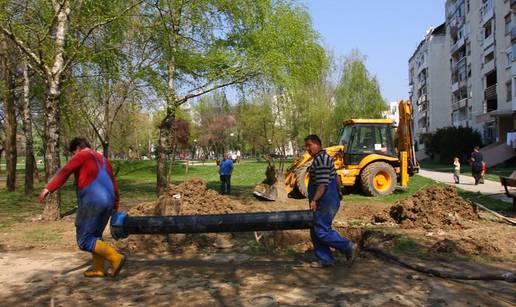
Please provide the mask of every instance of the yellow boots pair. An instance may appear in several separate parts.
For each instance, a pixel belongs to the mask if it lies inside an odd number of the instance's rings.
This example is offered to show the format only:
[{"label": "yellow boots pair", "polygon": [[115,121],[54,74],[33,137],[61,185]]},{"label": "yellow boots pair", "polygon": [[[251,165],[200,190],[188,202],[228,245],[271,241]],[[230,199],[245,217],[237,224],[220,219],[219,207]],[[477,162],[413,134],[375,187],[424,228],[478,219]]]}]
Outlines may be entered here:
[{"label": "yellow boots pair", "polygon": [[113,248],[101,240],[96,241],[95,249],[92,253],[93,259],[93,265],[92,269],[85,271],[84,274],[85,277],[103,277],[108,276],[104,268],[104,261],[107,260],[111,265],[112,273],[111,271],[111,276],[114,277],[118,275],[125,261],[125,256],[119,253]]}]

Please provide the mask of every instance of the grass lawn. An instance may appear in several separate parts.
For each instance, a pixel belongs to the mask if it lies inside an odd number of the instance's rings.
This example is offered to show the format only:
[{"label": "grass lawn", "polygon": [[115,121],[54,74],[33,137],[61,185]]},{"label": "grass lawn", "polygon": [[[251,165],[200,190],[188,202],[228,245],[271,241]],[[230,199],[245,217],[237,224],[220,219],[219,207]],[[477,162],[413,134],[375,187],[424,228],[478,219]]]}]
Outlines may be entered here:
[{"label": "grass lawn", "polygon": [[[113,166],[117,174],[122,203],[136,203],[155,200],[156,161],[112,161]],[[43,186],[43,182],[36,184],[35,197],[26,197],[23,192],[23,177],[21,173],[18,178],[19,182],[17,191],[12,193],[5,192],[5,181],[0,181],[0,229],[27,218],[42,213],[42,205],[36,202],[37,194]],[[267,163],[253,160],[235,166],[232,178],[234,197],[251,197],[255,185],[263,180]],[[391,195],[373,198],[360,195],[360,192],[351,188],[345,197],[345,201],[356,202],[364,202],[377,201],[393,203],[397,200],[409,197],[419,190],[437,184],[433,180],[418,176],[410,177],[410,183],[407,189],[398,189]],[[178,183],[183,181],[187,178],[201,178],[205,180],[209,188],[218,190],[219,178],[216,165],[190,166],[187,174],[185,174],[186,168],[184,164],[175,164],[172,171],[172,183]],[[72,178],[62,190],[62,197],[63,201],[62,212],[65,213],[73,209],[76,205],[74,188]],[[473,193],[461,192],[464,197],[478,202],[495,209],[504,209],[507,204]]]},{"label": "grass lawn", "polygon": [[[513,171],[516,170],[516,162],[511,161],[509,162],[500,164],[493,167],[488,168],[485,175],[485,179],[494,181],[499,182],[499,176],[510,176]],[[453,164],[446,165],[435,161],[429,160],[420,161],[421,168],[437,171],[452,173],[453,171]],[[461,168],[461,175],[471,176],[470,165],[462,163]]]}]

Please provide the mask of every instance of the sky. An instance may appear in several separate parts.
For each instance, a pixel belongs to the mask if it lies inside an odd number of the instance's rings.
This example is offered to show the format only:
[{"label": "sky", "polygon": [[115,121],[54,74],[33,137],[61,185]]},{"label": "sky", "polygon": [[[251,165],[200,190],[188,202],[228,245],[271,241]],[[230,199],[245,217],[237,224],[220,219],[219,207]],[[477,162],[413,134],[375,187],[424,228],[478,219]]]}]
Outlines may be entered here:
[{"label": "sky", "polygon": [[331,50],[338,56],[348,55],[354,49],[359,49],[366,57],[366,65],[370,73],[376,76],[380,84],[382,94],[387,101],[396,101],[402,99],[408,99],[408,60],[425,34],[427,29],[432,26],[436,26],[444,22],[444,0],[299,0],[310,12],[315,29],[320,33],[323,46]]}]

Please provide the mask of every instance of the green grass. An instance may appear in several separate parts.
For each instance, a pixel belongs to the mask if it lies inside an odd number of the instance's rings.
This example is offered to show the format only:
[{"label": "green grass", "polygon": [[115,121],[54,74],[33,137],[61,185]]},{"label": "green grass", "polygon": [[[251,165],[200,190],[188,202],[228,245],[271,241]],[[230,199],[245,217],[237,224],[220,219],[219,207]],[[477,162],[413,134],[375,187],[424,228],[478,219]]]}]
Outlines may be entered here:
[{"label": "green grass", "polygon": [[[484,178],[491,181],[499,182],[499,176],[510,176],[513,171],[516,170],[516,165],[514,161],[510,161],[505,163],[504,163],[488,168]],[[451,162],[449,165],[445,164],[435,161],[427,159],[427,160],[420,161],[421,167],[422,168],[436,171],[452,173],[453,171],[453,165]],[[471,176],[470,166],[464,162],[461,166],[461,176]]]},{"label": "green grass", "polygon": [[349,188],[350,194],[344,196],[344,200],[347,201],[359,202],[372,201],[372,200],[377,201],[390,203],[394,203],[395,201],[404,199],[409,197],[415,193],[420,190],[437,184],[436,182],[430,179],[420,176],[416,175],[412,177],[411,176],[409,182],[408,187],[404,189],[398,188],[390,195],[374,197],[374,198],[362,195],[360,193],[359,189]]},{"label": "green grass", "polygon": [[458,189],[458,194],[463,198],[468,200],[472,202],[478,203],[492,210],[499,211],[512,211],[512,203],[508,202],[505,202],[501,200],[495,199],[486,195],[483,195],[477,192],[473,192],[467,191],[460,189]]}]

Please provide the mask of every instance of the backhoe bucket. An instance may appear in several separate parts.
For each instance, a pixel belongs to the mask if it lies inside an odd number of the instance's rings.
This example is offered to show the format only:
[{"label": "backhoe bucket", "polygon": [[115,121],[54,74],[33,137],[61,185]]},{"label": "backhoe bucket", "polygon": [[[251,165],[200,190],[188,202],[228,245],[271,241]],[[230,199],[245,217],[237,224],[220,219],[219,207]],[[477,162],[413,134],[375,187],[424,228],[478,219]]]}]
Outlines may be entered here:
[{"label": "backhoe bucket", "polygon": [[261,183],[256,186],[253,193],[254,196],[262,200],[275,201],[286,201],[288,197],[283,176],[280,172],[276,171],[274,163],[271,158],[269,160],[269,164],[266,170],[266,179]]}]

